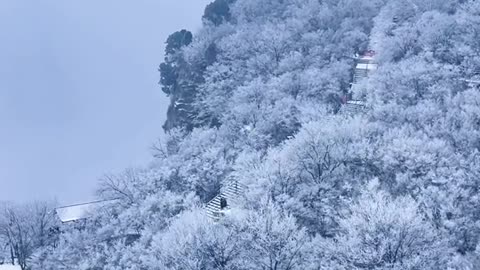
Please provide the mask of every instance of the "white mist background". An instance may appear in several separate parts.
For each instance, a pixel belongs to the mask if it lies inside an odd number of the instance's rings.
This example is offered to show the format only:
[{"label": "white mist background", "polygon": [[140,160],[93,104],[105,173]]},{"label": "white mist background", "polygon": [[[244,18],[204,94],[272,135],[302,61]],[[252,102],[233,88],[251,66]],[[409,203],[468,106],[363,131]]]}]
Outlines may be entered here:
[{"label": "white mist background", "polygon": [[148,147],[163,133],[161,126],[165,120],[168,101],[158,85],[159,78],[158,67],[163,58],[164,42],[170,33],[184,28],[193,31],[200,27],[203,9],[211,0],[142,0],[136,1],[92,0],[72,1],[50,0],[2,0],[0,4],[0,200],[20,201],[55,198],[64,204],[91,200],[97,181],[103,174],[118,172],[126,168],[144,165],[152,158]]}]

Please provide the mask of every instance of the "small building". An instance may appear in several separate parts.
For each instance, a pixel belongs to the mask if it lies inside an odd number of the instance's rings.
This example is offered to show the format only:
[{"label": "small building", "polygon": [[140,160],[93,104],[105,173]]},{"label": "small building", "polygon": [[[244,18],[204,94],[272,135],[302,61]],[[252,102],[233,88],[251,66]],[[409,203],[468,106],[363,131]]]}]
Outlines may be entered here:
[{"label": "small building", "polygon": [[117,200],[102,200],[100,201],[96,201],[84,203],[69,205],[56,208],[55,212],[60,221],[64,223],[76,222],[87,219],[93,215],[97,211],[101,208]]},{"label": "small building", "polygon": [[[81,230],[85,229],[86,221],[107,206],[118,201],[118,199],[104,200],[70,205],[59,207],[54,210],[56,215],[63,225],[63,229],[57,228],[58,233],[62,233],[65,230],[74,229]],[[122,243],[125,245],[130,245],[139,239],[141,236],[138,231],[129,231],[125,232],[117,232],[114,236],[111,235],[100,240],[98,240],[108,244],[118,243]]]}]

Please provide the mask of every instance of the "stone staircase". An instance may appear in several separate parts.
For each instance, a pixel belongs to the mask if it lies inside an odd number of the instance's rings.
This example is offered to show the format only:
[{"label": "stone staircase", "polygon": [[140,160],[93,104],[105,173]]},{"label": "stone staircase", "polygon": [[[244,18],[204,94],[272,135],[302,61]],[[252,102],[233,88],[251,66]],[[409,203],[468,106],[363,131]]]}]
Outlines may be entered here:
[{"label": "stone staircase", "polygon": [[356,68],[354,73],[353,84],[355,84],[357,83],[364,78],[368,77],[368,70],[366,69],[358,69]]},{"label": "stone staircase", "polygon": [[340,114],[348,116],[352,116],[360,114],[365,113],[366,109],[367,109],[366,106],[363,101],[351,100],[353,101],[349,101],[345,104],[344,104],[340,110]]},{"label": "stone staircase", "polygon": [[[364,55],[357,57],[357,59],[353,77],[351,85],[351,88],[353,88],[362,80],[369,77],[369,74],[377,69],[377,65],[374,61],[374,55],[375,55],[374,51],[368,50]],[[341,109],[340,108],[340,113],[346,115],[355,115],[364,112],[366,107],[364,102],[360,100],[345,100]]]},{"label": "stone staircase", "polygon": [[373,56],[374,58],[374,52],[369,50],[369,54],[363,55],[357,58],[357,61],[354,73],[352,84],[356,84],[357,83],[363,79],[368,77],[370,73],[376,70],[377,69],[377,65],[374,61]]},{"label": "stone staircase", "polygon": [[207,216],[216,221],[223,217],[227,213],[229,209],[239,204],[242,195],[246,187],[246,186],[240,183],[236,179],[226,183],[221,189],[220,193],[207,203],[205,207],[206,212]]}]

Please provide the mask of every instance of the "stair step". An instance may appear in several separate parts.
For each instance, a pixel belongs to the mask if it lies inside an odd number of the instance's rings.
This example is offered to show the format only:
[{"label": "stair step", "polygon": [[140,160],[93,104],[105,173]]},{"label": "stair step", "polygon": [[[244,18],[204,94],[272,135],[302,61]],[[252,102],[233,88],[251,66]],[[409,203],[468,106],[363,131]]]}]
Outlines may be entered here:
[{"label": "stair step", "polygon": [[214,209],[218,209],[221,208],[220,205],[217,205],[209,204],[207,207]]},{"label": "stair step", "polygon": [[216,206],[220,206],[222,204],[215,202],[211,202],[206,205]]},{"label": "stair step", "polygon": [[227,192],[232,193],[238,193],[239,191],[240,190],[232,189],[226,189],[221,192],[223,193]]},{"label": "stair step", "polygon": [[238,195],[238,193],[231,192],[229,191],[225,191],[223,194],[223,195],[228,196],[237,197]]},{"label": "stair step", "polygon": [[229,187],[226,189],[233,190],[238,190],[239,191],[243,189],[239,187]]},{"label": "stair step", "polygon": [[[230,209],[231,206],[239,203],[241,199],[241,195],[246,186],[241,184],[237,182],[229,182],[222,187],[219,194],[213,198],[205,205],[205,209],[206,215],[214,220],[220,219],[224,214],[223,210]],[[227,202],[227,207],[222,209],[221,204],[221,198],[225,198]]]},{"label": "stair step", "polygon": [[220,207],[221,204],[214,203],[210,203],[206,205],[208,205],[214,207]]},{"label": "stair step", "polygon": [[210,201],[209,204],[213,204],[218,205],[216,204],[220,205],[220,200],[216,200],[214,201]]}]

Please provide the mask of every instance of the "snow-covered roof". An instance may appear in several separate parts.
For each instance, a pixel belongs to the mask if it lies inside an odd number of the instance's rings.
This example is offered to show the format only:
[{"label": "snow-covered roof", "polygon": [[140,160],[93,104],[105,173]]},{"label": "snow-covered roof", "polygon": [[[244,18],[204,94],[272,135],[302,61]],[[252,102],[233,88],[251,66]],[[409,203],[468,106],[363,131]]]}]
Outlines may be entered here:
[{"label": "snow-covered roof", "polygon": [[59,207],[55,209],[56,213],[59,218],[63,223],[68,222],[75,221],[83,219],[90,217],[95,210],[109,202],[112,202],[113,200],[107,201],[97,201],[91,202],[72,205],[67,206]]}]

